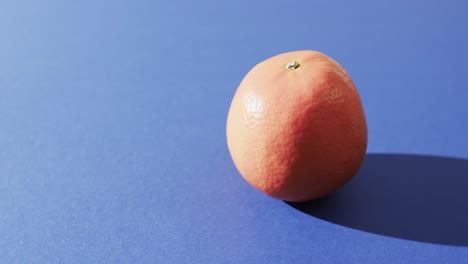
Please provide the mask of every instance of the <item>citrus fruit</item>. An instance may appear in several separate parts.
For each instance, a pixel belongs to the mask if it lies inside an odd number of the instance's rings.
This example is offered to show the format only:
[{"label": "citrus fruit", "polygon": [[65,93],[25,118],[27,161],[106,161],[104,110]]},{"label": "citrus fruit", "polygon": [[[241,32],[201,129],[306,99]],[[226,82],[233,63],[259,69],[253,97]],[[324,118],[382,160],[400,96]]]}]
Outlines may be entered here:
[{"label": "citrus fruit", "polygon": [[315,199],[326,195],[341,187],[355,175],[360,167],[367,148],[367,128],[364,111],[359,94],[351,78],[342,66],[331,58],[321,52],[304,50],[289,52],[274,56],[255,65],[242,80],[232,100],[227,119],[226,131],[228,148],[234,163],[243,178],[254,187],[267,195],[287,201],[303,201]]}]

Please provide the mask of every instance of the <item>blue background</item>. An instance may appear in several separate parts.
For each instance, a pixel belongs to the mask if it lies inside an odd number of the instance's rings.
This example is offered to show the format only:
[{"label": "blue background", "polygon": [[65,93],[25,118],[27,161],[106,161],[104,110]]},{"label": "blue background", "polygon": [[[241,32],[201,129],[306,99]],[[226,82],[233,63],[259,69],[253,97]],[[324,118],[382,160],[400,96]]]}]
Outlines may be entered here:
[{"label": "blue background", "polygon": [[[0,259],[2,263],[423,263],[468,263],[468,56],[468,1],[436,1],[245,1],[49,1],[7,0],[0,3]],[[319,50],[339,61],[351,74],[360,92],[367,117],[369,132],[368,154],[361,170],[352,182],[328,198],[308,203],[290,204],[267,197],[253,189],[240,177],[229,156],[225,138],[225,124],[230,102],[241,79],[253,65],[276,54],[297,49]]]}]

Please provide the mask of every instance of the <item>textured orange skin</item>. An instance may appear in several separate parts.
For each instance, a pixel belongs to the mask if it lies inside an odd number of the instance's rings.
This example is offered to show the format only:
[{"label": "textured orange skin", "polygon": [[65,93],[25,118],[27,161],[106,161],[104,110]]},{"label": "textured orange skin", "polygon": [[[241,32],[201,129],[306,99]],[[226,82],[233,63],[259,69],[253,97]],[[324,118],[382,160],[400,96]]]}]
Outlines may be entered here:
[{"label": "textured orange skin", "polygon": [[[232,101],[227,120],[227,141],[229,150],[235,165],[244,179],[257,189],[270,196],[287,201],[303,201],[315,199],[327,195],[342,186],[354,176],[360,167],[367,148],[367,126],[361,100],[353,82],[345,70],[339,64],[329,57],[316,51],[295,51],[281,54],[268,59],[256,65],[244,78],[238,88]],[[291,61],[297,61],[300,65],[296,70],[288,70],[284,67]]]}]

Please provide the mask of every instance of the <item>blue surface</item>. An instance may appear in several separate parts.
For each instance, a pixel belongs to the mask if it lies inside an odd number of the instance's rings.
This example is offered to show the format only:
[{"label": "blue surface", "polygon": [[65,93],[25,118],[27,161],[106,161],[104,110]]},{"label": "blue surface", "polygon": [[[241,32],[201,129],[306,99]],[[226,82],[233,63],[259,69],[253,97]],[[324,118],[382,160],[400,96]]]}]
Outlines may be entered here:
[{"label": "blue surface", "polygon": [[[0,2],[0,259],[2,263],[411,263],[468,263],[468,180],[468,22],[466,1],[228,1],[7,1]],[[255,63],[279,53],[298,49],[317,49],[337,59],[351,74],[361,94],[369,126],[369,155],[355,180],[329,198],[311,203],[289,204],[264,196],[243,181],[230,159],[225,138],[225,122],[231,99],[240,80]]]}]

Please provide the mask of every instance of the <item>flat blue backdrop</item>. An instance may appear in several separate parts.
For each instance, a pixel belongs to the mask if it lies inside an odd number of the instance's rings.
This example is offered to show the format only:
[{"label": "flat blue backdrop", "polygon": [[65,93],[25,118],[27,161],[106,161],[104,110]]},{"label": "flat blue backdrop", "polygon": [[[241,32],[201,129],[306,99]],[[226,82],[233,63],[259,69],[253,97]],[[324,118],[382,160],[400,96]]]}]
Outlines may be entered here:
[{"label": "flat blue backdrop", "polygon": [[[0,3],[0,263],[392,263],[468,263],[468,174],[468,2],[460,0],[382,1],[213,1],[52,1],[5,0]],[[241,79],[254,64],[279,53],[299,49],[319,50],[336,59],[348,70],[360,91],[368,121],[369,137],[368,155],[359,174],[351,183],[326,199],[309,203],[291,204],[270,198],[254,190],[240,177],[229,156],[225,138],[225,122],[231,99]]]}]

